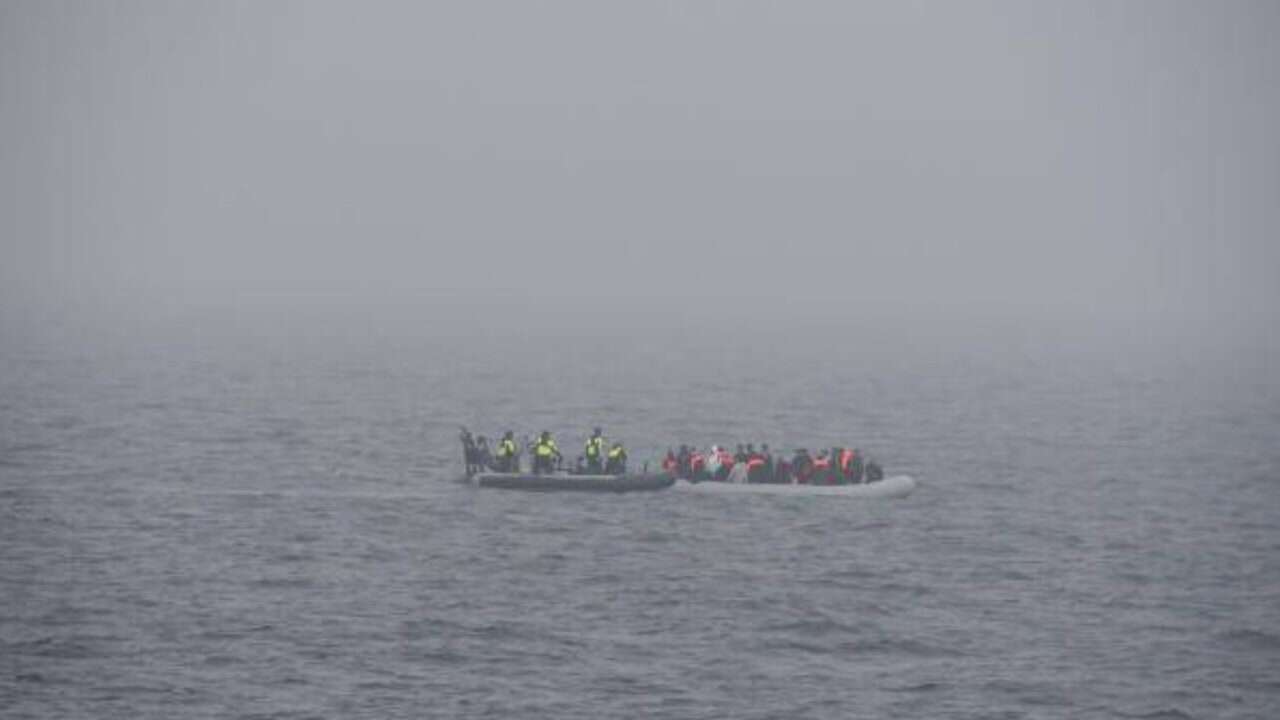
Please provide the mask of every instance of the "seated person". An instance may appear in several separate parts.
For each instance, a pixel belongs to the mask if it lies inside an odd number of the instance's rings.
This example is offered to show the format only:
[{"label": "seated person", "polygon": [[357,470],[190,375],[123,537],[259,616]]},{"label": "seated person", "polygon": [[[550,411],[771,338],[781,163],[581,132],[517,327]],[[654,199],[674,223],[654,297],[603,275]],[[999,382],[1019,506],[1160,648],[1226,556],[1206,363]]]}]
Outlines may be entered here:
[{"label": "seated person", "polygon": [[619,475],[625,474],[627,455],[625,449],[620,442],[614,442],[608,453],[605,471],[606,474]]},{"label": "seated person", "polygon": [[867,483],[876,482],[884,479],[884,474],[881,466],[873,460],[868,459],[865,469],[865,477]]}]

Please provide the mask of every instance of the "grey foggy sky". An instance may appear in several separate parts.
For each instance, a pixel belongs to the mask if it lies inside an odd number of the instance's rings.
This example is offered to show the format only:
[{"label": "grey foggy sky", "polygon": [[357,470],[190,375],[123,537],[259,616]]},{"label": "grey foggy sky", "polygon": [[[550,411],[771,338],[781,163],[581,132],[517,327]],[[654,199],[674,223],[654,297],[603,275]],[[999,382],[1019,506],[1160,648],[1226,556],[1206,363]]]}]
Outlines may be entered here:
[{"label": "grey foggy sky", "polygon": [[0,7],[0,299],[12,308],[189,307],[278,302],[391,302],[411,305],[495,297],[512,313],[534,315],[556,302],[613,307],[746,309],[778,319],[808,313],[915,317],[954,312],[1123,316],[1153,322],[1272,327],[1280,312],[1280,3],[1084,2],[1038,3],[691,3],[9,2]]}]

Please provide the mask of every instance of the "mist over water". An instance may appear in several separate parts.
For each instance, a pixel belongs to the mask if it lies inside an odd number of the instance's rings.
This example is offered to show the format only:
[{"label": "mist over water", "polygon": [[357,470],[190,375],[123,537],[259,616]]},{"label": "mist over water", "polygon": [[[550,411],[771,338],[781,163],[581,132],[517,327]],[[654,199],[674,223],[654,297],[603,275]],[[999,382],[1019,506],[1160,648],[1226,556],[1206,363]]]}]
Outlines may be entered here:
[{"label": "mist over water", "polygon": [[[1274,3],[524,4],[21,2],[0,5],[0,716],[19,718],[322,717],[1271,718],[1280,707],[1280,371],[1280,133],[1280,11]],[[571,457],[593,425],[626,442],[637,468],[679,443],[857,448],[920,485],[906,500],[690,496],[669,492],[610,498],[482,491],[460,483],[459,424],[483,434],[553,432]]]},{"label": "mist over water", "polygon": [[662,323],[668,316],[738,316],[786,326],[798,318],[871,318],[933,326],[948,317],[1013,317],[1029,325],[1055,318],[1114,327],[1274,336],[1277,306],[1280,90],[1275,3],[1027,4],[672,5],[613,8],[570,2],[534,6],[453,4],[225,3],[193,9],[152,2],[58,3],[9,2],[0,11],[0,153],[0,282],[5,306],[58,313],[150,313],[279,305],[491,306],[528,327],[558,326],[562,310],[581,324]]}]

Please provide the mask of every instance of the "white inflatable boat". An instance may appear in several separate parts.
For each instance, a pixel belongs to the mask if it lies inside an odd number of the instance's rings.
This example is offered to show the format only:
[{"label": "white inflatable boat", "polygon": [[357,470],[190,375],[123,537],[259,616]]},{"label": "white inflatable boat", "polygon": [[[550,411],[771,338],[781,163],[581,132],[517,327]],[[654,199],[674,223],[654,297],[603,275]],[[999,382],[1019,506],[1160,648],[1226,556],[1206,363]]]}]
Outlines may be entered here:
[{"label": "white inflatable boat", "polygon": [[706,481],[696,483],[681,479],[673,487],[675,491],[711,494],[755,494],[805,496],[844,496],[886,498],[899,498],[909,496],[914,490],[917,484],[911,476],[901,475],[866,484],[837,485],[741,483]]}]

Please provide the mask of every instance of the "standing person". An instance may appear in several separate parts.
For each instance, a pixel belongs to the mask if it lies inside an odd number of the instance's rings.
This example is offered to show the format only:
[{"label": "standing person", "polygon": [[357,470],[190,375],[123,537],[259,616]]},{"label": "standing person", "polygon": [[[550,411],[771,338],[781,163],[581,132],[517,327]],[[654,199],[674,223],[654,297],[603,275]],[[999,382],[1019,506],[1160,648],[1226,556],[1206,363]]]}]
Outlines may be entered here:
[{"label": "standing person", "polygon": [[813,462],[813,470],[810,476],[810,484],[830,484],[830,480],[831,462],[826,450],[820,450],[816,458]]},{"label": "standing person", "polygon": [[683,444],[679,446],[679,452],[677,456],[678,470],[678,477],[687,478],[691,478],[690,467],[690,450],[687,445]]},{"label": "standing person", "polygon": [[665,456],[662,462],[662,468],[664,473],[674,476],[676,476],[678,472],[678,462],[674,451],[669,447]]},{"label": "standing person", "polygon": [[608,452],[607,462],[605,470],[606,474],[619,475],[625,474],[626,468],[627,453],[621,442],[615,441]]},{"label": "standing person", "polygon": [[534,474],[550,473],[554,471],[555,461],[560,458],[561,454],[549,431],[543,430],[534,446]]},{"label": "standing person", "polygon": [[748,482],[753,483],[761,483],[765,481],[764,474],[765,461],[763,455],[755,451],[753,444],[748,444],[747,451],[748,451],[747,470]]},{"label": "standing person", "polygon": [[492,462],[491,452],[486,437],[482,435],[477,437],[475,451],[475,459],[477,467],[479,471],[486,471],[490,469]]},{"label": "standing person", "polygon": [[516,473],[520,472],[519,461],[519,449],[514,439],[512,431],[507,430],[498,445],[496,468],[498,472],[509,473]]},{"label": "standing person", "polygon": [[863,483],[864,479],[864,469],[863,460],[859,450],[855,448],[852,452],[849,473],[851,482],[857,484]]},{"label": "standing person", "polygon": [[602,435],[602,429],[599,427],[595,427],[593,433],[586,442],[584,452],[586,460],[586,471],[590,474],[599,474],[602,469],[601,463],[603,458],[605,441]]},{"label": "standing person", "polygon": [[690,479],[695,481],[704,479],[705,472],[706,460],[703,454],[695,448],[691,449],[689,460]]},{"label": "standing person", "polygon": [[837,447],[832,447],[830,453],[829,478],[827,484],[834,485],[839,484],[843,484],[842,471],[839,464],[843,448]]},{"label": "standing person", "polygon": [[795,454],[791,462],[792,474],[796,482],[802,484],[807,484],[810,480],[813,470],[813,460],[810,456],[808,450],[804,448],[795,450]]},{"label": "standing person", "polygon": [[865,472],[865,478],[867,483],[877,482],[883,480],[884,474],[881,466],[872,459],[868,459],[866,463]]},{"label": "standing person", "polygon": [[839,459],[840,481],[843,484],[850,482],[852,478],[851,473],[851,468],[853,455],[853,451],[846,448],[840,448],[839,453]]},{"label": "standing person", "polygon": [[769,450],[768,443],[762,443],[761,452],[764,462],[764,468],[763,472],[764,478],[764,482],[768,483],[772,483],[776,482],[775,475],[776,468],[774,459]]},{"label": "standing person", "polygon": [[706,458],[704,466],[705,470],[705,479],[715,479],[719,473],[722,461],[722,452],[720,448],[713,444]]},{"label": "standing person", "polygon": [[791,465],[785,457],[786,456],[780,456],[772,464],[771,468],[772,482],[779,484],[794,484]]},{"label": "standing person", "polygon": [[743,444],[739,443],[734,456],[734,460],[735,464],[744,464],[748,461],[748,456],[747,452],[744,448]]},{"label": "standing person", "polygon": [[465,472],[468,477],[476,473],[476,447],[471,434],[465,427],[462,427],[460,433],[460,440],[463,446],[464,452],[464,462]]},{"label": "standing person", "polygon": [[732,470],[735,465],[735,460],[733,455],[729,453],[726,448],[720,448],[717,453],[719,460],[719,466],[712,479],[720,481],[726,481]]}]

